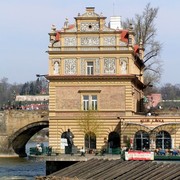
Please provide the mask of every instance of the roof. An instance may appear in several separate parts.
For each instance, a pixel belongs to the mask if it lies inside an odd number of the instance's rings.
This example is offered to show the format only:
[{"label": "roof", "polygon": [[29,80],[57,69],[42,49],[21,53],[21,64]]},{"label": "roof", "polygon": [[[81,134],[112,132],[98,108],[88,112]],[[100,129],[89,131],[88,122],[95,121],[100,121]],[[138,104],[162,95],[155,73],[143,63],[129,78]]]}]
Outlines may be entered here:
[{"label": "roof", "polygon": [[167,179],[179,179],[180,177],[180,167],[178,163],[166,163],[151,161],[124,161],[120,159],[116,160],[98,159],[90,159],[90,160],[83,162],[78,162],[68,167],[49,175],[50,176],[36,178],[37,180],[41,178],[45,180],[46,179],[51,180],[51,179],[55,180],[55,179],[82,180],[90,179],[101,180],[105,180],[122,179],[120,180],[134,179],[138,180],[147,179],[147,180],[151,178],[154,179],[162,180]]}]

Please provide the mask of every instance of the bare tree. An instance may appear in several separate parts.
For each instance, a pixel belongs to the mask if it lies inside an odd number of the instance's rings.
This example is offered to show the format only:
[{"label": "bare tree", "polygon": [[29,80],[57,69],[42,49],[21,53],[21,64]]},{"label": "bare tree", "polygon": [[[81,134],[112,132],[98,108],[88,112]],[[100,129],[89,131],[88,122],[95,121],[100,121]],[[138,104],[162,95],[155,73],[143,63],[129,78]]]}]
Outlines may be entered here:
[{"label": "bare tree", "polygon": [[94,135],[98,136],[99,134],[99,130],[102,125],[102,123],[98,120],[99,118],[96,111],[88,110],[90,111],[84,111],[80,117],[78,117],[78,124],[80,128],[84,133],[84,134],[88,136],[89,147],[88,147],[90,150],[90,138],[95,138]]},{"label": "bare tree", "polygon": [[148,3],[141,14],[136,14],[135,17],[136,18],[128,19],[123,23],[124,28],[128,28],[129,23],[132,23],[134,26],[134,30],[136,35],[135,38],[136,44],[140,44],[141,41],[145,51],[143,60],[145,65],[144,69],[144,78],[145,82],[144,83],[146,84],[150,82],[154,84],[159,82],[161,77],[162,71],[162,62],[160,59],[160,54],[162,49],[162,45],[156,38],[157,34],[157,30],[155,26],[155,20],[157,17],[158,12],[159,8],[155,8],[151,7],[150,3]]}]

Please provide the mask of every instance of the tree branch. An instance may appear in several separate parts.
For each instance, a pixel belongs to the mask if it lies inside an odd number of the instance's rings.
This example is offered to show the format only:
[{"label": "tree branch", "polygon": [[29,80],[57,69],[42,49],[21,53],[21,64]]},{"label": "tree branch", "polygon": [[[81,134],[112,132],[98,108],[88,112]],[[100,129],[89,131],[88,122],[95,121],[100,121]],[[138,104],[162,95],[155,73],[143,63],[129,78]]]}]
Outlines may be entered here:
[{"label": "tree branch", "polygon": [[150,59],[158,55],[156,54],[158,53],[156,53],[152,55],[144,61],[144,64]]}]

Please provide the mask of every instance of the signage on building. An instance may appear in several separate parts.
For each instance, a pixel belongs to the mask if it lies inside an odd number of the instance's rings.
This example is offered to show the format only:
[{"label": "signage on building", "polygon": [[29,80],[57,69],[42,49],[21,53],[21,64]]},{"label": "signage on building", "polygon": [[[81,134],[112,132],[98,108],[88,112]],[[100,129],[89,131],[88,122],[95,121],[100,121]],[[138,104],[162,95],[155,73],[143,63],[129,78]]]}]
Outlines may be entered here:
[{"label": "signage on building", "polygon": [[164,119],[155,118],[151,119],[147,118],[149,119],[141,119],[140,121],[141,123],[145,123],[150,122],[151,124],[154,123],[159,122],[160,123],[164,123]]},{"label": "signage on building", "polygon": [[68,146],[67,139],[65,138],[61,138],[61,149],[65,149],[65,146]]},{"label": "signage on building", "polygon": [[129,152],[125,152],[125,160],[154,160],[154,152],[150,152],[138,151],[127,151]]}]

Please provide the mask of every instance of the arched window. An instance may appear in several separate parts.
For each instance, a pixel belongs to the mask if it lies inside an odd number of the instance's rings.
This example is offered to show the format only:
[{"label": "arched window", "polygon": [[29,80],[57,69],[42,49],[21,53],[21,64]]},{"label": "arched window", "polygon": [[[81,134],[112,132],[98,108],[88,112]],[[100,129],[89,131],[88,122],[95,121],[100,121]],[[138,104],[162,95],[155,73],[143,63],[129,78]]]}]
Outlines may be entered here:
[{"label": "arched window", "polygon": [[156,148],[167,149],[171,149],[171,138],[170,134],[166,131],[160,131],[156,136]]},{"label": "arched window", "polygon": [[118,133],[113,131],[113,132],[110,133],[108,137],[109,147],[112,148],[116,148],[120,147],[120,137]]},{"label": "arched window", "polygon": [[85,148],[92,149],[96,149],[96,136],[93,132],[89,132],[85,134]]},{"label": "arched window", "polygon": [[146,132],[141,130],[141,131],[136,132],[134,140],[135,145],[134,143],[134,145],[136,150],[150,149],[149,148],[149,134]]}]

